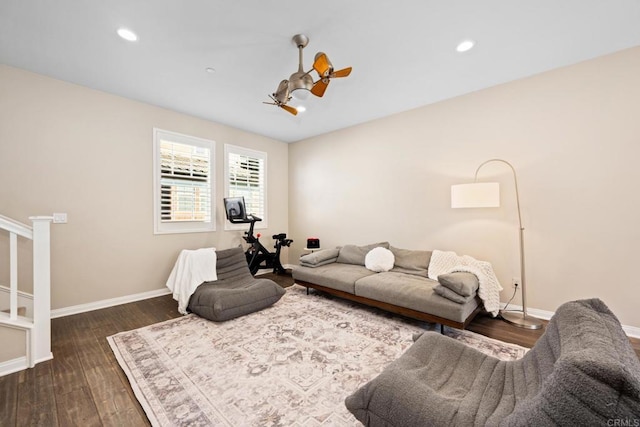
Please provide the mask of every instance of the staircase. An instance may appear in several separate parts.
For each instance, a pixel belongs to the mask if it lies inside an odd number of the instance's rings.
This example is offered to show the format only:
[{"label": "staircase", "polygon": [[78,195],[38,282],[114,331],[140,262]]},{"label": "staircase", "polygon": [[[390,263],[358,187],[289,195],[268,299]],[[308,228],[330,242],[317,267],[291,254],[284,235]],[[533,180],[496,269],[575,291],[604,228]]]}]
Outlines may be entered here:
[{"label": "staircase", "polygon": [[[32,367],[36,364],[53,358],[51,350],[50,303],[50,224],[54,217],[38,216],[28,218],[32,221],[32,226],[24,224],[0,214],[0,233],[9,233],[9,287],[0,287],[0,293],[8,296],[8,308],[0,306],[0,327],[12,328],[25,331],[26,335],[25,345],[26,367]],[[33,295],[18,291],[18,238],[30,240],[33,242]]]}]

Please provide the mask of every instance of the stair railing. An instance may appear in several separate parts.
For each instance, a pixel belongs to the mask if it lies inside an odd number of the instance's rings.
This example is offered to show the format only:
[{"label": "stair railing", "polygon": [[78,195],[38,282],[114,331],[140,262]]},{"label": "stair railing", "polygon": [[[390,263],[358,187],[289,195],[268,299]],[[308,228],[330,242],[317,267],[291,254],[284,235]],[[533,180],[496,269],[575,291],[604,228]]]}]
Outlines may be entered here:
[{"label": "stair railing", "polygon": [[[32,226],[21,223],[0,214],[0,229],[7,231],[9,235],[10,297],[9,319],[0,318],[0,324],[10,327],[26,330],[26,355],[28,367],[32,367],[38,363],[52,358],[51,347],[50,305],[51,295],[50,286],[51,282],[50,269],[50,224],[54,217],[47,216],[36,216],[28,218],[32,221]],[[33,320],[18,318],[18,237],[26,238],[33,241]]]}]

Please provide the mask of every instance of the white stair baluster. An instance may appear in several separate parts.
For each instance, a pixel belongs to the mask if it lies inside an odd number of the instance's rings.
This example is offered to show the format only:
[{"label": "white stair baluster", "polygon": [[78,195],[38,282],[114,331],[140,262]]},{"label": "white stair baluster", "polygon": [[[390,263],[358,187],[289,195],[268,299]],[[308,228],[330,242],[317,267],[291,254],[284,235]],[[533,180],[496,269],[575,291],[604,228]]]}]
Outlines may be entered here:
[{"label": "white stair baluster", "polygon": [[16,320],[17,318],[18,294],[17,290],[18,286],[18,266],[17,255],[18,251],[17,244],[17,235],[11,231],[10,236],[10,305],[10,320]]}]

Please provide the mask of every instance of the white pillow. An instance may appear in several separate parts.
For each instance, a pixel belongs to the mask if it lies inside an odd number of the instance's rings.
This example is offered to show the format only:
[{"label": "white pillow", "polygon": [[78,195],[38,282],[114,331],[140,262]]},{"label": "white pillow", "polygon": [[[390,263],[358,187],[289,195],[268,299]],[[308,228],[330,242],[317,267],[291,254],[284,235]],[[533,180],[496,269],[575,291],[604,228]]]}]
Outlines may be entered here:
[{"label": "white pillow", "polygon": [[393,268],[395,259],[394,254],[388,249],[381,247],[376,247],[368,252],[365,258],[365,267],[370,270],[376,272],[383,272],[391,270]]}]

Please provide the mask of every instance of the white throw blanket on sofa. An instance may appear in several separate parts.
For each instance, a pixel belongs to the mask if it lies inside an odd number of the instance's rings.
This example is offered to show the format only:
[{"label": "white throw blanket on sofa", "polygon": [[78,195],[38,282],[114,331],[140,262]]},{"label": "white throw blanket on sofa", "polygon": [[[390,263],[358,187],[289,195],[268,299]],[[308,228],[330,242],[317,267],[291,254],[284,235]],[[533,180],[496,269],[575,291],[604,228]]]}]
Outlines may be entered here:
[{"label": "white throw blanket on sofa", "polygon": [[214,248],[204,248],[195,250],[182,250],[167,281],[166,285],[173,293],[174,300],[178,301],[178,311],[182,314],[187,314],[186,310],[190,298],[200,284],[204,282],[217,280],[216,266],[217,256]]},{"label": "white throw blanket on sofa", "polygon": [[478,295],[483,302],[485,309],[495,317],[498,313],[500,308],[500,293],[503,289],[500,284],[496,276],[490,263],[485,261],[479,261],[468,255],[460,256],[452,251],[444,251],[434,250],[428,268],[428,277],[436,281],[439,275],[455,272],[468,272],[477,276],[479,283]]}]

